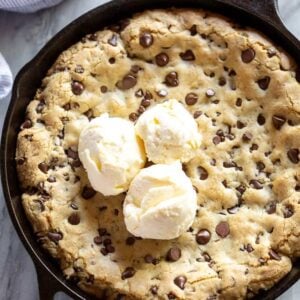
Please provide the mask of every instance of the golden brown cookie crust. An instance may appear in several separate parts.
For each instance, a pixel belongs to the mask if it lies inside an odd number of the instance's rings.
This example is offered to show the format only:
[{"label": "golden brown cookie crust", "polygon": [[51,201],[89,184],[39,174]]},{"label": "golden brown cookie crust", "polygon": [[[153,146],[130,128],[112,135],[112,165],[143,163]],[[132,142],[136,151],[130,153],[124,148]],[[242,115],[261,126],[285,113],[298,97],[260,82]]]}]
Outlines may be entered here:
[{"label": "golden brown cookie crust", "polygon": [[[242,28],[220,16],[200,10],[176,9],[148,11],[135,15],[129,22],[89,35],[61,54],[44,79],[41,87],[27,109],[26,119],[19,134],[16,155],[19,178],[24,192],[22,198],[26,213],[42,246],[60,261],[64,274],[75,281],[86,291],[100,296],[105,289],[107,299],[121,299],[121,294],[128,299],[241,299],[271,287],[291,270],[291,259],[300,256],[300,165],[299,160],[300,138],[300,90],[295,63],[285,53],[256,31]],[[125,229],[122,212],[123,195],[106,198],[90,189],[87,177],[78,159],[77,146],[80,129],[92,118],[107,112],[111,115],[134,120],[149,107],[170,98],[179,99],[196,120],[204,139],[196,157],[183,166],[197,191],[199,207],[195,221],[190,230],[178,238],[170,241],[144,240],[132,237]]]}]

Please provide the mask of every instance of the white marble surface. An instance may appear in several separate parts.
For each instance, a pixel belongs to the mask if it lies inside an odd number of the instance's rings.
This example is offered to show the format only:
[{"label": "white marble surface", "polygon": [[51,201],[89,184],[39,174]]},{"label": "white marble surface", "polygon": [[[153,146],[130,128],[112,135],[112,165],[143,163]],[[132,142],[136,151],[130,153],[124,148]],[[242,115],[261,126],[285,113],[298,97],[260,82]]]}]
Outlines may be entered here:
[{"label": "white marble surface", "polygon": [[[6,58],[12,69],[15,76],[22,66],[33,57],[42,46],[57,32],[68,23],[83,13],[107,1],[99,0],[66,0],[61,5],[38,13],[25,15],[3,12],[0,11],[0,50]],[[0,188],[0,300],[33,300],[38,299],[38,293],[36,275],[33,264],[21,243],[13,227],[4,204],[1,187]],[[283,20],[289,29],[300,39],[300,0],[280,0],[280,9]],[[300,281],[278,299],[282,300],[300,300]],[[7,107],[10,98],[8,97],[0,102],[0,130],[2,131],[3,120]],[[70,298],[59,292],[55,299],[66,300]]]}]

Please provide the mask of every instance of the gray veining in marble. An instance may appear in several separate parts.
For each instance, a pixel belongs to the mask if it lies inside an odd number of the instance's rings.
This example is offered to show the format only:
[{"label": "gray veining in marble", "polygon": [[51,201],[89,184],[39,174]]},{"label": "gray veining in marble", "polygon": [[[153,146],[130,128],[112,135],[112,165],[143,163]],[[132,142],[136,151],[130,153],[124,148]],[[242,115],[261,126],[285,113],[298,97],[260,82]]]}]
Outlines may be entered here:
[{"label": "gray veining in marble", "polygon": [[[105,2],[105,0],[66,0],[59,6],[33,14],[25,15],[3,12],[0,11],[0,50],[7,60],[11,67],[15,76],[22,66],[33,57],[42,46],[57,32],[68,23],[85,12]],[[9,218],[4,202],[1,187],[0,188],[0,300],[34,300],[38,299],[38,291],[36,275],[32,261],[22,245],[17,235]],[[288,28],[300,39],[300,0],[279,0],[281,15]],[[296,300],[300,299],[300,281],[278,299],[283,300]],[[0,131],[2,131],[3,120],[7,107],[10,98],[8,97],[0,102]],[[61,293],[56,296],[56,300],[66,300],[71,298]]]}]

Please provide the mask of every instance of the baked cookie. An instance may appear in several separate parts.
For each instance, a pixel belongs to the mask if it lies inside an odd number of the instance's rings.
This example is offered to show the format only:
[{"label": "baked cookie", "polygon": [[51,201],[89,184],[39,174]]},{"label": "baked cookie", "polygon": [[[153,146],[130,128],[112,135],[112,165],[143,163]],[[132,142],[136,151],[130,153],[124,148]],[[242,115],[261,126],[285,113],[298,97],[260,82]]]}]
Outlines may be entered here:
[{"label": "baked cookie", "polygon": [[[18,137],[16,160],[20,183],[24,191],[22,197],[23,205],[39,242],[53,257],[57,258],[66,277],[74,281],[87,292],[110,299],[240,299],[253,296],[262,289],[269,289],[291,270],[293,259],[300,256],[300,167],[299,161],[300,139],[300,74],[291,58],[262,35],[251,29],[242,28],[221,16],[200,10],[175,9],[146,11],[116,25],[87,36],[60,55],[43,80],[42,85],[28,106],[25,120]],[[91,119],[104,113],[136,121],[145,110],[167,99],[178,99],[195,119],[203,138],[197,156],[183,165],[197,192],[198,209],[192,228],[175,240],[147,240],[130,235],[126,229],[121,207],[126,194],[107,198],[91,188],[78,156],[77,148],[80,131]]]}]

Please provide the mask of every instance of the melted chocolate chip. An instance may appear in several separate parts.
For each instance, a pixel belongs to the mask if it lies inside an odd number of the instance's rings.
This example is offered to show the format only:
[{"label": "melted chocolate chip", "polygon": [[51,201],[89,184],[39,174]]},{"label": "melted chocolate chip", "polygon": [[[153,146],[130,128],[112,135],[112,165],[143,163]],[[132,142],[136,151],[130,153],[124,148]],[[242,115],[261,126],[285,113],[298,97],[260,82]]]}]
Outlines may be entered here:
[{"label": "melted chocolate chip", "polygon": [[150,99],[144,99],[141,101],[141,105],[144,107],[148,107],[152,104],[151,103]]},{"label": "melted chocolate chip", "polygon": [[68,218],[68,222],[72,225],[78,225],[80,222],[80,215],[77,213],[75,212],[71,214]]},{"label": "melted chocolate chip", "polygon": [[31,120],[30,119],[26,119],[21,125],[20,128],[21,130],[31,128],[33,125]]},{"label": "melted chocolate chip", "polygon": [[220,77],[218,83],[220,86],[225,86],[227,81],[226,82],[226,78],[224,77]]},{"label": "melted chocolate chip", "polygon": [[227,162],[223,162],[223,167],[226,168],[232,168],[237,167],[237,165],[234,161],[231,161]]},{"label": "melted chocolate chip", "polygon": [[285,206],[283,212],[284,218],[290,218],[294,213],[294,207],[290,205],[286,205],[288,206]]},{"label": "melted chocolate chip", "polygon": [[48,234],[47,235],[50,240],[56,243],[60,242],[58,241],[61,240],[62,240],[63,236],[64,235],[60,232],[48,232]]},{"label": "melted chocolate chip", "polygon": [[282,126],[283,126],[286,121],[286,118],[281,116],[275,115],[272,118],[272,122],[275,129],[280,130]]},{"label": "melted chocolate chip", "polygon": [[39,164],[38,167],[43,173],[47,174],[49,167],[45,162],[43,162]]},{"label": "melted chocolate chip", "polygon": [[151,33],[149,33],[145,32],[140,35],[139,42],[142,47],[146,48],[150,47],[153,43],[153,37]]},{"label": "melted chocolate chip", "polygon": [[226,222],[223,221],[219,223],[216,227],[216,233],[222,238],[224,238],[228,236],[230,232],[229,224]]},{"label": "melted chocolate chip", "polygon": [[108,254],[108,252],[106,248],[101,248],[100,252],[101,252],[103,256],[109,255]]},{"label": "melted chocolate chip", "polygon": [[118,41],[117,36],[116,34],[113,34],[111,38],[108,39],[108,43],[112,46],[114,47],[117,46],[117,39]]},{"label": "melted chocolate chip", "polygon": [[96,238],[95,236],[93,240],[96,245],[98,245],[102,244],[102,237],[98,236],[96,236]]},{"label": "melted chocolate chip", "polygon": [[241,98],[237,98],[236,102],[236,106],[241,107],[242,105],[242,99]]},{"label": "melted chocolate chip", "polygon": [[262,126],[263,125],[265,124],[265,117],[261,114],[259,114],[257,118],[257,120],[258,124]]},{"label": "melted chocolate chip", "polygon": [[295,164],[299,163],[299,149],[295,148],[291,148],[293,149],[288,150],[287,155],[290,161]]},{"label": "melted chocolate chip", "polygon": [[207,244],[210,241],[211,237],[211,233],[206,229],[201,229],[201,231],[200,229],[196,235],[196,240],[198,244],[203,245]]},{"label": "melted chocolate chip", "polygon": [[187,105],[192,105],[196,104],[196,103],[198,99],[198,98],[197,94],[193,93],[188,93],[185,98],[185,101]]},{"label": "melted chocolate chip", "polygon": [[22,157],[20,159],[19,157],[16,161],[17,164],[19,165],[23,165],[25,163],[26,159],[27,158]]},{"label": "melted chocolate chip", "polygon": [[181,59],[187,61],[191,61],[195,60],[195,56],[192,50],[187,50],[183,53],[180,53],[180,55]]},{"label": "melted chocolate chip", "polygon": [[152,285],[154,286],[151,286],[150,290],[153,295],[157,295],[158,290],[158,286],[156,285]]},{"label": "melted chocolate chip", "polygon": [[124,280],[130,278],[134,276],[136,271],[135,270],[135,269],[131,267],[127,267],[122,273],[121,277],[123,281]]},{"label": "melted chocolate chip", "polygon": [[181,250],[177,247],[173,247],[169,249],[166,256],[167,261],[174,262],[180,259],[181,255]]},{"label": "melted chocolate chip", "polygon": [[73,94],[77,95],[81,95],[83,93],[84,89],[84,85],[81,83],[77,81],[72,81],[71,86],[71,87]]},{"label": "melted chocolate chip", "polygon": [[112,58],[109,58],[109,62],[110,64],[114,64],[116,60],[114,57],[110,57]]},{"label": "melted chocolate chip", "polygon": [[253,137],[251,133],[249,132],[245,132],[242,137],[242,140],[245,142],[249,142],[252,138]]},{"label": "melted chocolate chip", "polygon": [[158,66],[162,67],[168,64],[169,60],[169,56],[166,53],[162,52],[155,56],[155,61]]},{"label": "melted chocolate chip", "polygon": [[131,88],[133,87],[137,84],[137,80],[136,77],[130,74],[128,74],[124,76],[122,80],[117,82],[116,86],[120,89],[122,90],[126,90]]},{"label": "melted chocolate chip", "polygon": [[67,152],[67,156],[70,158],[75,160],[79,158],[78,154],[79,153],[71,148],[68,148],[66,152]]},{"label": "melted chocolate chip", "polygon": [[263,189],[263,187],[259,180],[253,179],[251,180],[250,181],[250,186],[255,189]]},{"label": "melted chocolate chip", "polygon": [[177,72],[173,72],[175,71],[168,73],[165,77],[165,82],[167,86],[171,87],[175,87],[179,85],[178,75]]},{"label": "melted chocolate chip", "polygon": [[273,201],[269,203],[268,203],[265,208],[267,213],[270,214],[272,214],[276,212],[276,203],[277,202]]},{"label": "melted chocolate chip", "polygon": [[149,264],[153,262],[153,256],[149,254],[147,254],[146,256],[145,254],[144,261]]},{"label": "melted chocolate chip", "polygon": [[193,24],[189,30],[191,34],[191,36],[195,36],[197,33],[197,27],[194,23],[194,26]]},{"label": "melted chocolate chip", "polygon": [[244,127],[247,125],[242,122],[238,120],[237,123],[237,128],[240,129],[244,128]]},{"label": "melted chocolate chip", "polygon": [[213,143],[216,145],[220,143],[221,141],[221,137],[217,135],[213,138]]},{"label": "melted chocolate chip", "polygon": [[196,119],[202,115],[202,111],[195,111],[193,115],[194,118]]},{"label": "melted chocolate chip", "polygon": [[197,168],[197,169],[199,176],[200,180],[205,180],[207,179],[209,174],[208,173],[206,169],[200,166]]},{"label": "melted chocolate chip", "polygon": [[81,196],[85,199],[89,199],[93,197],[94,195],[95,197],[96,191],[91,188],[92,187],[85,186],[83,189]]},{"label": "melted chocolate chip", "polygon": [[269,86],[270,82],[270,80],[271,80],[269,76],[265,76],[267,77],[262,78],[257,81],[258,86],[263,90],[267,90]]},{"label": "melted chocolate chip", "polygon": [[174,280],[174,282],[179,288],[183,290],[185,288],[185,284],[187,280],[187,278],[185,276],[181,275],[182,276],[177,276]]},{"label": "melted chocolate chip", "polygon": [[98,231],[99,235],[102,236],[109,235],[106,228],[99,228]]},{"label": "melted chocolate chip", "polygon": [[246,251],[250,253],[254,251],[254,249],[251,244],[248,243],[245,247],[244,247]]},{"label": "melted chocolate chip", "polygon": [[282,259],[281,258],[278,254],[279,253],[275,252],[272,248],[271,250],[270,248],[269,255],[271,259],[278,260],[278,261]]},{"label": "melted chocolate chip", "polygon": [[255,57],[256,54],[254,50],[255,49],[249,48],[241,52],[241,58],[244,63],[250,63]]}]

